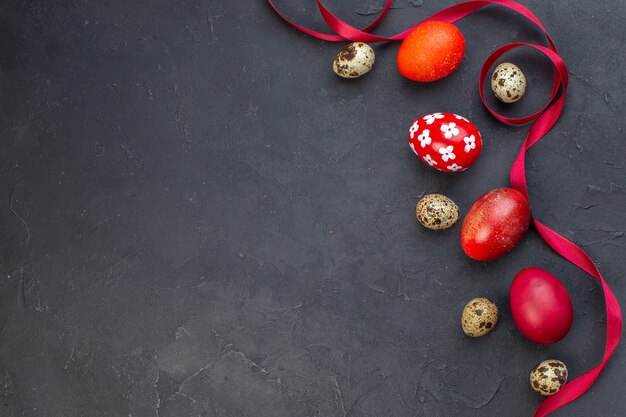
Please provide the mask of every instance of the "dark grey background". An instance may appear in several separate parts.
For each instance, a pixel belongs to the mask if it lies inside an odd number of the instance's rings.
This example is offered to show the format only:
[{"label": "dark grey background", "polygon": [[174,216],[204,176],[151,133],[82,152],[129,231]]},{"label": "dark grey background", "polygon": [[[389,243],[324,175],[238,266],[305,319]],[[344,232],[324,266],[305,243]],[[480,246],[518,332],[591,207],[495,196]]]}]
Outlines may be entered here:
[{"label": "dark grey background", "polygon": [[[456,200],[464,213],[480,194],[508,183],[508,170],[528,129],[503,126],[486,113],[477,95],[477,75],[483,60],[494,47],[513,41],[545,42],[540,32],[514,13],[493,6],[457,23],[467,40],[467,54],[459,71],[443,81],[421,85],[401,78],[395,67],[396,44],[376,46],[377,64],[363,79],[345,81],[332,74],[331,61],[342,45],[315,40],[288,28],[261,0],[64,0],[3,0],[0,7],[0,416],[94,416],[451,417],[527,417],[542,399],[529,388],[528,371],[539,361],[553,356],[567,362],[574,377],[600,362],[606,321],[601,290],[591,278],[559,258],[531,231],[517,250],[495,262],[474,263],[464,256],[458,242],[459,226],[437,234],[418,226],[413,207],[422,193],[441,192]],[[586,248],[599,265],[621,301],[626,301],[624,285],[626,210],[624,133],[626,10],[622,1],[525,1],[547,26],[572,72],[565,112],[553,132],[528,155],[528,173],[533,211],[542,221]],[[526,341],[514,327],[508,311],[507,290],[516,271],[529,266],[545,267],[564,280],[575,305],[575,323],[567,339],[545,348]],[[484,136],[483,154],[473,169],[457,176],[431,171],[411,154],[405,135],[414,117],[433,111],[452,111],[473,119]],[[554,416],[583,417],[624,416],[623,382],[626,366],[622,349],[587,395]],[[551,67],[533,51],[520,51],[507,57],[527,71],[528,97],[508,111],[521,114],[537,109],[548,95]],[[489,336],[474,341],[463,335],[458,324],[463,305],[475,296],[488,296],[501,306],[501,322]],[[454,2],[398,0],[377,33],[394,34]],[[327,0],[328,6],[353,24],[364,25],[383,0]],[[277,1],[287,15],[303,24],[324,30],[313,1]]]}]

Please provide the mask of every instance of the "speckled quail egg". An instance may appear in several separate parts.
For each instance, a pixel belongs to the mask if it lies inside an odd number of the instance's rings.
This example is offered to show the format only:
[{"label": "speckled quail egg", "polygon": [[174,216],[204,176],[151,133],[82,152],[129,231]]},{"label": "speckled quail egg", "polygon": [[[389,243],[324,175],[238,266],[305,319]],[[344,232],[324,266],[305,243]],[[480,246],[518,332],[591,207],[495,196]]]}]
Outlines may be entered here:
[{"label": "speckled quail egg", "polygon": [[451,227],[458,221],[460,213],[457,205],[449,198],[440,194],[429,194],[422,197],[418,202],[416,206],[416,217],[420,224],[429,229],[436,230],[445,229]]},{"label": "speckled quail egg", "polygon": [[492,89],[496,98],[505,103],[512,103],[517,101],[522,98],[526,90],[526,79],[520,68],[514,64],[506,62],[497,66],[493,73],[491,83]]},{"label": "speckled quail egg", "polygon": [[480,337],[490,332],[495,326],[498,320],[498,309],[496,305],[488,299],[483,297],[479,297],[468,302],[463,311],[461,322],[464,333],[471,337]]},{"label": "speckled quail egg", "polygon": [[549,359],[538,364],[530,373],[530,382],[533,389],[543,395],[548,396],[552,395],[559,391],[567,381],[568,377],[568,371],[566,365],[561,361],[553,359]]},{"label": "speckled quail egg", "polygon": [[333,71],[339,76],[345,78],[357,78],[369,72],[373,67],[375,60],[375,54],[373,49],[367,44],[360,42],[353,42],[344,47],[337,55],[333,62]]}]

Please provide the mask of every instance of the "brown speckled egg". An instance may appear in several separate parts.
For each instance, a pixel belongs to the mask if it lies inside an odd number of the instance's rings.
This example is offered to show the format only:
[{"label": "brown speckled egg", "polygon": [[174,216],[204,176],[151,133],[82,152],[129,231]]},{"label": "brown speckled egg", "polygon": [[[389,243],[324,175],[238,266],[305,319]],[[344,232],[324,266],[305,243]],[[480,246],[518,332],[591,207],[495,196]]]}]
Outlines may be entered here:
[{"label": "brown speckled egg", "polygon": [[493,73],[491,83],[492,89],[496,98],[505,103],[512,103],[517,101],[522,98],[526,90],[526,79],[520,68],[514,64],[506,62],[497,66]]},{"label": "brown speckled egg", "polygon": [[531,385],[534,390],[545,396],[549,396],[558,392],[567,381],[568,377],[568,371],[566,365],[561,361],[553,359],[549,359],[540,363],[531,371],[530,378]]},{"label": "brown speckled egg", "polygon": [[429,229],[436,230],[445,229],[451,227],[458,221],[460,214],[458,206],[449,198],[440,194],[428,194],[421,198],[416,205],[416,217],[420,224]]},{"label": "brown speckled egg", "polygon": [[498,319],[498,309],[496,305],[487,298],[479,297],[468,302],[463,311],[461,323],[464,333],[471,337],[480,337],[490,332],[496,326]]},{"label": "brown speckled egg", "polygon": [[333,71],[339,76],[345,78],[357,78],[369,72],[373,67],[375,60],[375,54],[373,49],[367,44],[360,42],[354,42],[349,44],[340,51],[333,62]]}]

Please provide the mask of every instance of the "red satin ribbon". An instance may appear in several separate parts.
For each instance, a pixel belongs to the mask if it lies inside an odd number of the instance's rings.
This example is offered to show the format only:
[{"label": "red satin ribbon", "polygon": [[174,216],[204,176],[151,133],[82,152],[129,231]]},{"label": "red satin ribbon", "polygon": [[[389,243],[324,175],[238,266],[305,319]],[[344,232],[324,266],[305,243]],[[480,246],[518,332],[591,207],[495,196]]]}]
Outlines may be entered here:
[{"label": "red satin ribbon", "polygon": [[[543,31],[547,38],[550,47],[535,44],[521,43],[513,43],[500,47],[488,56],[480,72],[479,87],[480,97],[488,111],[498,120],[506,124],[517,125],[534,122],[531,127],[510,172],[510,185],[528,196],[525,171],[525,156],[527,151],[547,134],[558,120],[563,109],[568,83],[568,70],[548,32],[539,20],[530,10],[518,3],[507,0],[474,0],[461,3],[442,10],[412,27],[394,36],[386,37],[374,35],[369,32],[381,22],[391,7],[393,0],[386,0],[386,4],[374,22],[363,29],[355,28],[334,15],[317,0],[318,7],[323,18],[336,35],[331,35],[307,29],[292,22],[279,12],[271,0],[267,0],[272,9],[284,20],[297,29],[311,36],[328,41],[357,41],[369,43],[403,40],[414,27],[424,22],[436,20],[452,23],[490,4],[496,4],[512,9],[530,20]],[[545,106],[534,114],[519,118],[511,118],[500,115],[488,106],[484,96],[484,84],[490,70],[498,58],[511,50],[520,47],[534,48],[544,54],[552,63],[554,67],[553,86],[550,98]],[[607,328],[604,354],[601,362],[594,368],[568,383],[557,393],[545,399],[535,412],[534,417],[544,417],[578,398],[593,384],[615,351],[620,342],[622,330],[622,316],[620,306],[613,293],[592,260],[581,248],[541,223],[533,217],[533,222],[540,235],[549,246],[565,259],[582,269],[601,283],[604,295],[607,315]]]}]

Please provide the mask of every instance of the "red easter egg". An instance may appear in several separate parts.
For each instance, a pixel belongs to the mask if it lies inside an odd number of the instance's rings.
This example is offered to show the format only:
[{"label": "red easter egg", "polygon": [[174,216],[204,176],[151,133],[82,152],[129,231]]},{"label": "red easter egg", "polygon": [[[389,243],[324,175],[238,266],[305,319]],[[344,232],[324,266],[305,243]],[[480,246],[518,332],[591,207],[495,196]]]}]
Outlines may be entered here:
[{"label": "red easter egg", "polygon": [[525,337],[539,344],[551,344],[562,340],[570,330],[573,320],[573,309],[571,300],[565,287],[556,277],[547,271],[539,268],[526,268],[518,273],[514,279],[510,289],[510,305],[513,321]]},{"label": "red easter egg", "polygon": [[440,21],[429,21],[419,25],[404,39],[399,48],[397,56],[397,65],[400,73],[411,80],[423,82],[438,80],[447,76],[458,68],[463,58],[465,50],[465,42],[462,32],[453,24]]},{"label": "red easter egg", "polygon": [[513,249],[520,241],[528,229],[531,217],[529,203],[525,196],[517,190],[510,188],[499,188],[482,195],[470,208],[464,220],[461,230],[461,245],[465,253],[472,259],[483,261],[496,259]]},{"label": "red easter egg", "polygon": [[417,156],[431,167],[446,172],[452,172],[463,171],[470,167],[479,157],[482,147],[481,135],[475,125],[465,118],[456,114],[440,112],[426,115],[416,119],[410,128],[408,138],[410,146]]}]

